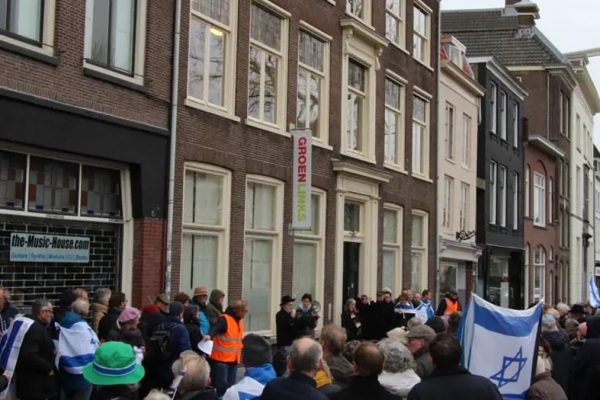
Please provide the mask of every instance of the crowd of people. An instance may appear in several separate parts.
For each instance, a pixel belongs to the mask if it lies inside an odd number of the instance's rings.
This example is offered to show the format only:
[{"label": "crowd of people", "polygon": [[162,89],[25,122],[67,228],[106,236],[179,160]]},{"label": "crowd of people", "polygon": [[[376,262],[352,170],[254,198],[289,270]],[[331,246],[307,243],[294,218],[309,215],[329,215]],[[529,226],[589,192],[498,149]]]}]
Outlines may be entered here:
[{"label": "crowd of people", "polygon": [[[452,400],[456,399],[497,400],[503,399],[496,386],[487,378],[473,375],[460,366],[461,347],[456,334],[463,311],[455,290],[449,290],[434,311],[430,290],[416,293],[404,289],[396,298],[388,288],[378,292],[375,301],[365,295],[346,301],[340,325],[320,323],[320,306],[307,293],[298,301],[290,296],[283,296],[276,318],[276,343],[262,336],[245,333],[243,321],[249,305],[240,298],[226,302],[224,291],[197,287],[192,294],[178,293],[173,300],[160,294],[140,310],[129,306],[125,294],[98,288],[90,301],[86,289],[66,290],[55,307],[46,299],[34,300],[30,314],[23,316],[8,302],[8,293],[0,288],[0,329],[3,333],[0,345],[0,397],[27,400],[61,399],[68,400],[148,399],[153,400],[237,400],[254,399],[277,400],[344,400],[365,399]],[[589,400],[597,398],[596,383],[600,377],[600,319],[589,306],[560,304],[545,307],[541,323],[539,356],[536,365],[534,382],[526,398],[541,400]]]}]

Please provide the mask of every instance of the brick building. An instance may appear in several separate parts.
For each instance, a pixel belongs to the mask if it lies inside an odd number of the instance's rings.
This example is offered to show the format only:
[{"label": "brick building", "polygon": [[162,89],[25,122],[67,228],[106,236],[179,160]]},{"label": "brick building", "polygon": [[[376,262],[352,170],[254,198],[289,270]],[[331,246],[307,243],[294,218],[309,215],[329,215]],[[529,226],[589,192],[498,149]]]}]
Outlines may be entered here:
[{"label": "brick building", "polygon": [[[226,290],[229,299],[243,297],[251,302],[247,330],[274,333],[274,318],[282,295],[291,294],[298,299],[306,291],[322,304],[323,321],[339,320],[345,299],[365,293],[374,296],[376,290],[387,285],[397,294],[403,286],[418,290],[435,286],[435,210],[436,136],[439,3],[434,0],[387,1],[387,9],[374,0],[298,0],[212,1],[183,1],[180,68],[173,249],[172,289],[189,291],[199,285]],[[289,127],[309,128],[313,131],[312,230],[303,231],[290,230],[292,207],[292,143]]]},{"label": "brick building", "polygon": [[0,136],[0,283],[11,291],[15,302],[27,305],[33,298],[45,296],[54,300],[65,288],[84,287],[90,290],[105,286],[126,292],[135,304],[140,304],[147,295],[161,291],[165,223],[171,57],[172,50],[174,1],[125,0],[117,2],[85,1],[59,1],[27,2],[9,0],[0,3]]}]

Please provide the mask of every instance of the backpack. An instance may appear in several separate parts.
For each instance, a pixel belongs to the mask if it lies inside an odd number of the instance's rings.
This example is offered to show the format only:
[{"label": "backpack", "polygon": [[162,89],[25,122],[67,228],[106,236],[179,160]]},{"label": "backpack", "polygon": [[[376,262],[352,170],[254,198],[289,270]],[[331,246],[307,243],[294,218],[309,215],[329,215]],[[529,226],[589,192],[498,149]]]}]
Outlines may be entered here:
[{"label": "backpack", "polygon": [[146,358],[153,361],[160,362],[170,361],[172,353],[170,343],[170,330],[165,328],[164,323],[161,323],[153,333],[151,334],[146,347]]}]

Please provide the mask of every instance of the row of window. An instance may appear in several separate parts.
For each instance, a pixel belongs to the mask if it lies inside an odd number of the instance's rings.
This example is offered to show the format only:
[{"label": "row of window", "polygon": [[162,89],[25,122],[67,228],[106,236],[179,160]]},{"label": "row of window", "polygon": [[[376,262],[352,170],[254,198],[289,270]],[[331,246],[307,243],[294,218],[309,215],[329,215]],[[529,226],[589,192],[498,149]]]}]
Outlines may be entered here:
[{"label": "row of window", "polygon": [[531,203],[530,198],[532,190],[530,185],[531,179],[531,168],[527,164],[525,171],[525,204],[524,213],[525,217],[533,216],[533,224],[544,228],[547,223],[554,224],[554,180],[549,176],[547,186],[545,174],[533,170],[533,214],[531,208]]},{"label": "row of window", "polygon": [[[445,174],[444,179],[444,199],[442,211],[442,226],[449,229],[452,228],[456,210],[454,202],[455,197],[454,178]],[[469,227],[470,189],[470,185],[461,181],[460,184],[460,195],[459,199],[460,203],[458,209],[458,219],[459,223],[458,228],[459,231],[466,231]]]},{"label": "row of window", "polygon": [[[463,113],[460,121],[458,127],[457,126],[455,107],[451,104],[447,102],[445,110],[445,135],[444,140],[445,158],[454,162],[457,156],[454,148],[458,145],[460,149],[460,161],[462,166],[468,169],[471,165],[471,146],[472,124],[472,118],[468,115]],[[459,131],[457,136],[457,127]]]},{"label": "row of window", "polygon": [[[200,285],[212,288],[227,286],[231,200],[231,173],[225,169],[203,164],[186,166],[184,187],[181,265],[181,289],[188,291]],[[271,289],[280,287],[284,201],[284,183],[264,176],[248,175],[246,183],[244,256],[242,286],[242,296],[253,304],[247,323],[248,331],[267,331],[273,329],[271,325],[275,302]],[[326,199],[326,191],[315,189],[312,195],[312,226],[310,230],[295,233],[294,239],[292,297],[300,298],[303,293],[311,293],[318,297],[323,294]],[[403,207],[386,204],[383,211],[383,284],[396,287],[396,282],[402,277]],[[412,214],[412,249],[411,278],[412,286],[418,289],[421,285],[423,272],[427,270],[428,232],[428,215],[415,209]],[[373,240],[366,226],[365,203],[347,200],[344,204],[344,231],[353,243],[364,246],[368,240]]]},{"label": "row of window", "polygon": [[511,104],[511,108],[510,113],[508,107],[508,97],[506,92],[502,90],[498,90],[496,83],[492,82],[491,85],[490,95],[491,117],[490,132],[495,135],[499,136],[504,141],[508,141],[507,132],[509,126],[512,126],[513,138],[513,148],[519,148],[519,105],[515,100]]},{"label": "row of window", "polygon": [[577,150],[584,155],[584,156],[588,161],[593,160],[593,145],[592,134],[590,130],[585,123],[582,124],[581,118],[579,114],[576,114],[576,125],[575,127],[576,131],[576,135],[575,139],[576,145]]},{"label": "row of window", "polygon": [[121,198],[121,178],[120,171],[18,153],[0,151],[0,208],[23,212],[60,214],[69,216],[105,218],[118,219],[122,218]]},{"label": "row of window", "polygon": [[507,175],[507,167],[494,161],[489,161],[489,176],[488,176],[490,192],[489,198],[490,204],[489,219],[489,223],[495,225],[502,227],[507,227],[509,222],[507,220],[508,216],[507,212],[508,202],[512,201],[512,229],[519,230],[518,200],[519,174],[514,172],[512,178],[512,194],[511,199],[507,199],[508,193],[508,179],[511,179]]}]

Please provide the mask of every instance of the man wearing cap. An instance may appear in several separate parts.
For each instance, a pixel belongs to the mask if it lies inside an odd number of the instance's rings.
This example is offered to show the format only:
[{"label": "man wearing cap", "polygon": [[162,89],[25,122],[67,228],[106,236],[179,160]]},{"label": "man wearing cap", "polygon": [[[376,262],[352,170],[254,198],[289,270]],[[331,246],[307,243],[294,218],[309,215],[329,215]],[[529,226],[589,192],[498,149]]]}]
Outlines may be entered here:
[{"label": "man wearing cap", "polygon": [[133,400],[137,398],[137,384],[141,381],[144,376],[145,372],[144,368],[136,362],[136,356],[131,346],[127,344],[119,342],[107,342],[100,346],[96,351],[94,355],[94,360],[83,369],[83,374],[86,380],[95,386],[95,390],[92,396],[93,400]]},{"label": "man wearing cap", "polygon": [[211,328],[204,340],[212,339],[214,343],[212,352],[209,358],[212,382],[220,397],[222,396],[228,388],[235,384],[237,369],[241,359],[242,341],[244,334],[244,328],[243,319],[248,311],[248,306],[246,300],[237,300],[230,306]]},{"label": "man wearing cap", "polygon": [[407,346],[415,358],[416,366],[416,371],[420,378],[423,379],[430,376],[434,368],[433,362],[429,350],[429,345],[436,336],[435,331],[430,327],[426,325],[418,325],[411,329],[407,335],[408,341]]},{"label": "man wearing cap", "polygon": [[462,311],[462,306],[458,299],[458,293],[456,289],[450,289],[445,296],[441,301],[437,309],[436,314],[438,316],[444,316],[448,317],[450,315],[455,312]]},{"label": "man wearing cap", "polygon": [[280,310],[276,315],[276,336],[278,348],[289,347],[295,339],[295,317],[296,311],[294,308],[294,303],[295,299],[288,295],[282,297],[280,305]]},{"label": "man wearing cap", "polygon": [[208,289],[205,287],[195,287],[193,297],[190,303],[198,307],[198,318],[200,325],[200,330],[202,335],[207,335],[210,328],[210,324],[206,313],[208,297]]},{"label": "man wearing cap", "polygon": [[163,315],[168,315],[169,313],[169,308],[170,302],[168,297],[164,294],[159,294],[155,299],[154,303],[160,310]]}]

